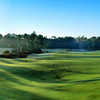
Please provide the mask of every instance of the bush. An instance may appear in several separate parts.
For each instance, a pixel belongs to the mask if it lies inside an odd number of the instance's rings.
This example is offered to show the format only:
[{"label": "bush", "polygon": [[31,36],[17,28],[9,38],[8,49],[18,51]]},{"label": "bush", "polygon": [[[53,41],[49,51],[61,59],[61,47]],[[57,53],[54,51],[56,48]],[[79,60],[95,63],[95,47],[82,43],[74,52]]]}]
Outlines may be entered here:
[{"label": "bush", "polygon": [[11,51],[6,50],[2,53],[1,57],[12,58],[14,56],[9,52]]},{"label": "bush", "polygon": [[11,54],[10,51],[6,50],[5,51],[4,50],[2,54],[4,55],[8,55]]}]

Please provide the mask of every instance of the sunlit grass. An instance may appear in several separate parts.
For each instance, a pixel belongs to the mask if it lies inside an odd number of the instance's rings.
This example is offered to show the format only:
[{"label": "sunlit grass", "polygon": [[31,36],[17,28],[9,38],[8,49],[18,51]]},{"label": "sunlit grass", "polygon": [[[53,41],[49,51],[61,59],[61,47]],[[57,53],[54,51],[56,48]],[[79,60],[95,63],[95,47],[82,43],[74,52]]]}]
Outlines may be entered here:
[{"label": "sunlit grass", "polygon": [[84,53],[68,52],[62,52],[58,53],[52,53],[44,55],[35,55],[31,55],[27,58],[23,59],[19,58],[20,59],[8,59],[0,58],[0,100],[48,100],[95,100],[99,100],[100,98],[99,91],[100,93],[100,52],[88,52]]}]

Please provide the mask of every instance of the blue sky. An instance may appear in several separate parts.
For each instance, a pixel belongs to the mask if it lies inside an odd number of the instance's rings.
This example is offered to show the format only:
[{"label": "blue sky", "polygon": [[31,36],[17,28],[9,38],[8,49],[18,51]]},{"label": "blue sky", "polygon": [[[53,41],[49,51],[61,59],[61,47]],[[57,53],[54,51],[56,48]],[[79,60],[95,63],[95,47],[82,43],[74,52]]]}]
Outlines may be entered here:
[{"label": "blue sky", "polygon": [[91,37],[92,36],[99,36],[100,34],[100,0],[0,0],[0,33],[4,34],[9,33],[18,33],[16,34],[22,33],[20,34],[27,33],[31,33],[35,30],[38,34],[42,34],[46,36],[75,36],[75,37],[84,35],[85,36]]}]

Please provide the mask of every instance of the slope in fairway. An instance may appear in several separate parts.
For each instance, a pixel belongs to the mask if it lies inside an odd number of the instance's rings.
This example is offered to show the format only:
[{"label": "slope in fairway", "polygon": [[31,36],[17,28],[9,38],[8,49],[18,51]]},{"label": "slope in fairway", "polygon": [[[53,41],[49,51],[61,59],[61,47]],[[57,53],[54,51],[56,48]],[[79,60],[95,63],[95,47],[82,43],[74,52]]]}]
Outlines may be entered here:
[{"label": "slope in fairway", "polygon": [[81,100],[100,100],[100,52],[88,52],[84,53],[68,52],[61,52],[59,53],[51,53],[46,55],[32,55],[27,58],[23,59],[10,59],[0,58],[0,100]]}]

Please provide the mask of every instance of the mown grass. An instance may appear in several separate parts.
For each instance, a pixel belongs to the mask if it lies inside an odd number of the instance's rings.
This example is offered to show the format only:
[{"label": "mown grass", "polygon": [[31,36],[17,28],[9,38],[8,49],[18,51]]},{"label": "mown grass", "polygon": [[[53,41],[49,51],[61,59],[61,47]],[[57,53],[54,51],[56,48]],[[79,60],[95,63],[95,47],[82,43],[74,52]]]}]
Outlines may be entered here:
[{"label": "mown grass", "polygon": [[100,100],[100,52],[87,52],[83,53],[77,52],[79,53],[73,52],[62,52],[58,53],[52,53],[44,55],[34,55],[36,56],[31,55],[27,58],[9,59],[0,58],[0,100],[81,100]]}]

